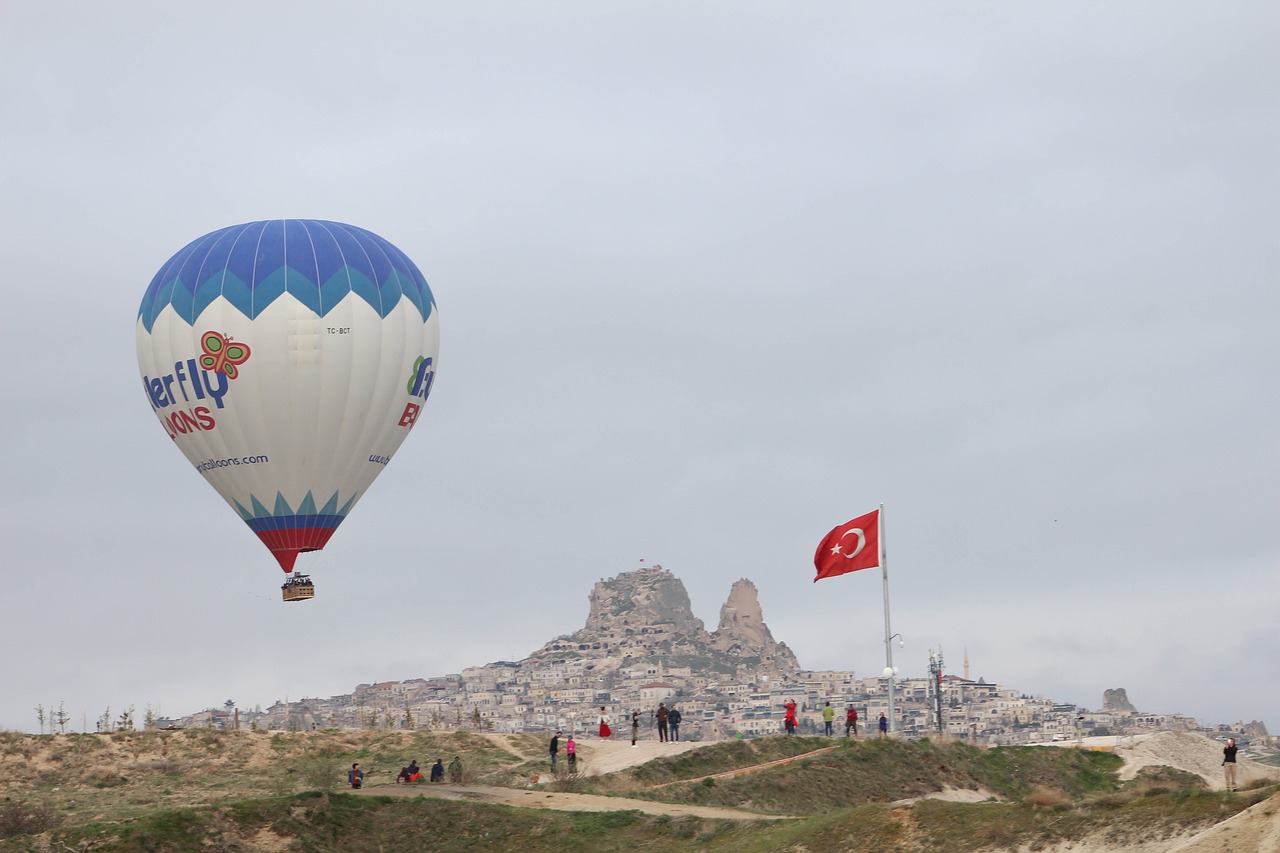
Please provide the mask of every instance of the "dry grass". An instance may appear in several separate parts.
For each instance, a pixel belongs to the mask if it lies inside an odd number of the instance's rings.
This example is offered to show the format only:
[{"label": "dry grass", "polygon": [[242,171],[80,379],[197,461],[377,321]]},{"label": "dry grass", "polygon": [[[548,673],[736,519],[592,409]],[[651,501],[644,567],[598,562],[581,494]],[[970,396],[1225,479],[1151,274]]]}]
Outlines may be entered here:
[{"label": "dry grass", "polygon": [[1065,792],[1058,789],[1036,784],[1026,797],[1026,802],[1038,808],[1050,808],[1068,803],[1070,799]]}]

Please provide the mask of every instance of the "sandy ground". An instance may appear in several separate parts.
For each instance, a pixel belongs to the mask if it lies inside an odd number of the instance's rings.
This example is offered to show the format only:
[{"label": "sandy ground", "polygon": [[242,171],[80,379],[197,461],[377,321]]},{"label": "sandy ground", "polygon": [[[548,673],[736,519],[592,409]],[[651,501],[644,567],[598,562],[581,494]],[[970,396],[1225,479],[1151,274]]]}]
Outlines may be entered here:
[{"label": "sandy ground", "polygon": [[629,739],[592,739],[577,741],[580,771],[589,775],[603,775],[646,763],[657,758],[670,756],[710,745],[714,742],[693,742],[687,741],[662,743],[655,741],[639,741],[635,747],[631,747]]},{"label": "sandy ground", "polygon": [[[636,810],[648,814],[738,820],[777,820],[790,818],[757,814],[733,809],[662,803],[645,800],[582,794],[471,785],[416,785],[409,787],[391,784],[365,788],[356,793],[368,795],[421,796],[498,804],[528,808],[594,812]],[[586,739],[577,742],[579,771],[587,775],[605,775],[654,760],[710,745],[711,742],[674,742],[640,741],[632,748],[629,739]],[[502,735],[490,735],[490,739],[500,742]],[[567,761],[562,751],[560,758],[562,766]],[[531,783],[547,780],[533,777]]]},{"label": "sandy ground", "polygon": [[[1121,780],[1133,779],[1143,767],[1164,765],[1200,775],[1212,790],[1221,790],[1225,787],[1222,766],[1222,751],[1225,744],[1203,734],[1183,732],[1161,732],[1136,736],[1084,738],[1081,746],[1087,749],[1102,749],[1114,752],[1126,762],[1118,775]],[[1280,768],[1259,764],[1240,753],[1237,764],[1237,787],[1242,789],[1259,779],[1273,780],[1280,779]],[[1075,741],[1041,744],[1065,748],[1077,746]]]},{"label": "sandy ground", "polygon": [[750,820],[787,820],[791,818],[774,815],[764,815],[731,809],[662,803],[645,800],[572,793],[564,793],[483,786],[435,784],[408,787],[392,785],[364,788],[354,794],[379,796],[384,795],[411,797],[421,796],[505,805],[525,808],[588,812],[601,812],[634,810],[653,815],[688,816],[711,819]]},{"label": "sandy ground", "polygon": [[[790,818],[773,815],[765,815],[733,809],[666,803],[620,797],[472,785],[416,785],[409,787],[391,784],[366,787],[355,793],[363,795],[418,796],[498,804],[527,808],[593,812],[635,810],[648,814],[738,820],[777,820]],[[633,748],[627,740],[592,740],[578,742],[579,771],[588,775],[604,775],[642,764],[657,758],[678,754],[709,745],[713,742],[672,742],[641,741]],[[932,798],[960,802],[981,802],[993,796],[990,792],[949,788],[919,799]],[[827,747],[817,751],[716,775],[727,777],[786,763],[835,748]],[[489,735],[490,739],[501,745],[503,735]],[[908,805],[917,799],[911,799],[894,805]],[[530,780],[533,784],[546,780],[535,777]]]},{"label": "sandy ground", "polygon": [[1255,853],[1280,853],[1280,793],[1225,821],[1170,848],[1168,853]]}]

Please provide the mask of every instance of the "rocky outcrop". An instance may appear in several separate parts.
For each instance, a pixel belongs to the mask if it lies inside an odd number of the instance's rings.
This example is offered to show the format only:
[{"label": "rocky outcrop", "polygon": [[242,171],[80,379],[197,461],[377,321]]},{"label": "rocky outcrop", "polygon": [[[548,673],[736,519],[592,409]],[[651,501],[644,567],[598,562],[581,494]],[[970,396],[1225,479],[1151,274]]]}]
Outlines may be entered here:
[{"label": "rocky outcrop", "polygon": [[1264,722],[1255,720],[1248,723],[1241,722],[1238,725],[1243,734],[1251,739],[1266,742],[1269,737],[1267,729]]},{"label": "rocky outcrop", "polygon": [[670,626],[673,631],[687,634],[704,632],[703,622],[693,615],[689,597],[681,581],[659,564],[597,582],[589,596],[590,610],[585,627],[580,632],[608,632],[631,626]]},{"label": "rocky outcrop", "polygon": [[1136,713],[1137,709],[1128,701],[1126,690],[1122,688],[1112,688],[1104,692],[1102,709],[1116,714],[1129,715]]},{"label": "rocky outcrop", "polygon": [[735,582],[725,603],[721,609],[718,629],[710,635],[711,644],[715,649],[735,655],[753,657],[791,671],[799,670],[799,665],[794,655],[786,645],[775,641],[763,617],[758,598],[758,592],[752,581],[741,579]]},{"label": "rocky outcrop", "polygon": [[802,669],[787,645],[775,641],[765,623],[754,584],[744,579],[735,583],[721,611],[719,628],[710,634],[692,611],[689,597],[682,581],[657,564],[597,582],[589,595],[589,612],[585,626],[572,634],[556,638],[529,657],[531,661],[562,657],[598,659],[597,674],[644,660],[670,667],[687,667],[696,675],[723,677],[729,675],[754,683],[760,675],[777,678],[793,675]]}]

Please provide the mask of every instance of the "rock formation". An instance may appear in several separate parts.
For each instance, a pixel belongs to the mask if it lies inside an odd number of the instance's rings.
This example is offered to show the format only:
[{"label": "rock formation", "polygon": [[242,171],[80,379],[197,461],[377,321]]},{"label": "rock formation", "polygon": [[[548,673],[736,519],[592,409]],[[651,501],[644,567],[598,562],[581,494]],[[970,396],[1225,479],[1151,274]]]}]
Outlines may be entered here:
[{"label": "rock formation", "polygon": [[1126,690],[1122,688],[1115,688],[1104,691],[1102,709],[1116,714],[1129,715],[1136,713],[1136,708],[1128,701]]},{"label": "rock formation", "polygon": [[752,582],[746,579],[739,579],[732,587],[728,598],[721,609],[718,629],[710,635],[711,644],[715,649],[738,656],[759,658],[762,663],[768,662],[787,671],[797,671],[800,667],[794,655],[786,645],[775,641],[768,627],[764,622],[756,588]]},{"label": "rock formation", "polygon": [[775,641],[765,623],[754,584],[744,579],[735,583],[721,611],[719,627],[714,633],[706,632],[703,621],[694,616],[684,584],[668,571],[657,565],[599,580],[589,595],[589,611],[585,626],[572,634],[558,637],[530,656],[530,660],[565,657],[598,659],[597,674],[644,661],[669,667],[686,667],[700,675],[733,676],[754,683],[759,676],[777,678],[797,674],[801,668],[788,646]]},{"label": "rock formation", "polygon": [[703,622],[693,615],[689,597],[681,581],[658,565],[597,582],[589,596],[590,610],[585,627],[579,632],[607,632],[630,626],[646,626],[669,625],[675,632],[696,634],[704,630]]}]

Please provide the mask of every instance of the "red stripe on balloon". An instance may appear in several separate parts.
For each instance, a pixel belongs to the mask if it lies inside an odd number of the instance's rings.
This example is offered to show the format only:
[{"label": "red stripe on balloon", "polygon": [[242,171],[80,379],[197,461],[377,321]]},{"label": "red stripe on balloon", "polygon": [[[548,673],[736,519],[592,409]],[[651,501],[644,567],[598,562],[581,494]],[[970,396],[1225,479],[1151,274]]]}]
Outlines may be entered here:
[{"label": "red stripe on balloon", "polygon": [[260,539],[275,556],[283,571],[292,572],[298,553],[322,549],[337,528],[293,528],[285,530],[264,530],[257,533]]}]

